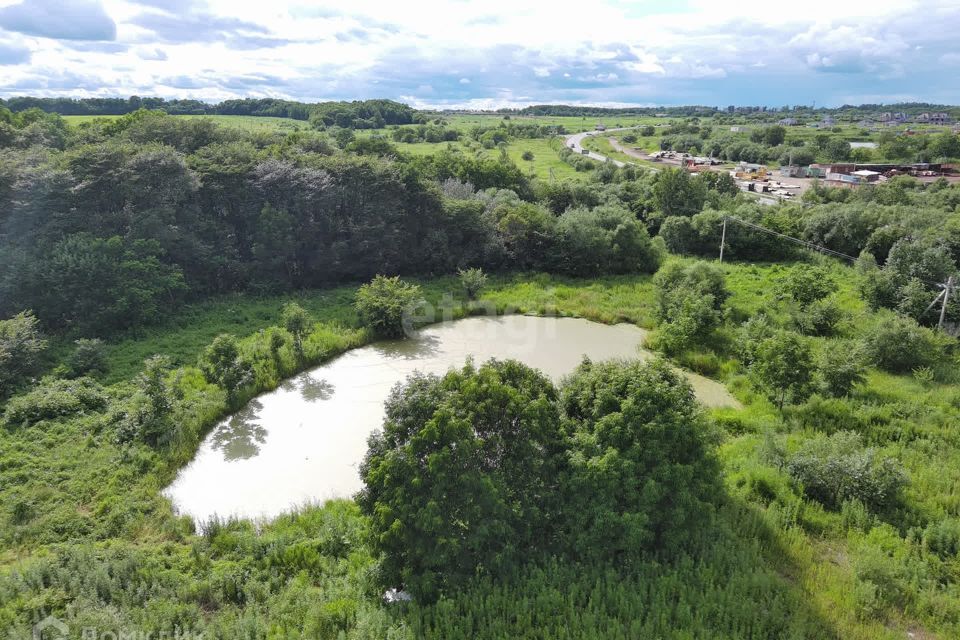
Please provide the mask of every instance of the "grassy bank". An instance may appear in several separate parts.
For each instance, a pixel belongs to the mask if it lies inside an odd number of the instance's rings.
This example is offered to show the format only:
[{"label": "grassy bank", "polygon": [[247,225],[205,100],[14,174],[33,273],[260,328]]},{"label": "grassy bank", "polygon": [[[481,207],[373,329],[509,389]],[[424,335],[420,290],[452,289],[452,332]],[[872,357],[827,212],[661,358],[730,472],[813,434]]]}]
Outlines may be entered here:
[{"label": "grassy bank", "polygon": [[[184,393],[180,438],[169,453],[115,442],[110,422],[117,416],[96,411],[0,429],[0,539],[4,550],[0,570],[0,628],[29,632],[30,625],[52,612],[72,626],[160,631],[201,629],[210,637],[436,637],[614,637],[851,638],[954,637],[960,626],[957,556],[938,556],[925,529],[955,519],[960,509],[960,444],[951,426],[960,423],[960,386],[953,380],[870,371],[867,381],[846,399],[813,399],[780,412],[752,387],[731,353],[736,326],[761,310],[783,324],[792,317],[782,298],[783,265],[725,264],[724,270],[731,293],[725,322],[714,343],[680,357],[681,364],[699,365],[725,380],[746,407],[715,412],[726,495],[710,531],[713,542],[670,566],[588,567],[537,558],[497,585],[480,579],[466,591],[430,606],[383,606],[375,588],[376,563],[365,541],[366,524],[351,501],[339,501],[285,516],[259,530],[248,522],[217,523],[199,536],[189,521],[176,517],[159,492],[229,404],[219,389],[205,383],[193,363],[214,337],[226,330],[242,337],[240,350],[257,363],[255,392],[272,387],[279,379],[371,339],[358,325],[352,306],[355,286],[264,297],[232,296],[185,308],[165,324],[115,339],[108,347],[107,393],[112,398],[123,397],[146,356],[163,352],[184,368],[170,377]],[[850,428],[903,463],[910,479],[900,512],[878,516],[849,506],[833,511],[806,497],[776,462],[776,451],[792,452],[817,435]],[[654,288],[649,277],[561,278],[543,273],[493,276],[480,303],[501,312],[571,315],[606,323],[629,322],[653,329]],[[820,350],[861,335],[876,320],[857,295],[854,270],[824,262],[840,286],[836,296],[846,316],[837,337],[811,339]],[[270,357],[267,337],[289,301],[299,302],[315,321],[300,361],[287,344]],[[426,300],[436,308],[449,304],[453,318],[470,312],[455,277],[420,280]]]},{"label": "grassy bank", "polygon": [[[317,322],[344,328],[358,324],[353,302],[356,285],[327,289],[265,296],[231,295],[184,307],[169,321],[115,338],[108,346],[108,371],[105,380],[112,383],[129,379],[139,371],[145,358],[158,353],[170,356],[176,364],[194,364],[199,352],[218,334],[226,332],[244,337],[278,324],[282,306],[288,302],[296,302],[305,308]],[[502,310],[509,308],[523,313],[572,315],[606,323],[633,322],[649,329],[653,323],[648,311],[652,292],[648,277],[614,276],[585,281],[546,274],[492,275],[482,299]],[[436,309],[446,297],[456,302],[455,314],[467,312],[460,307],[465,301],[459,282],[453,276],[429,279],[410,279],[421,286],[426,300]],[[58,347],[64,353],[72,347],[68,341]]]}]

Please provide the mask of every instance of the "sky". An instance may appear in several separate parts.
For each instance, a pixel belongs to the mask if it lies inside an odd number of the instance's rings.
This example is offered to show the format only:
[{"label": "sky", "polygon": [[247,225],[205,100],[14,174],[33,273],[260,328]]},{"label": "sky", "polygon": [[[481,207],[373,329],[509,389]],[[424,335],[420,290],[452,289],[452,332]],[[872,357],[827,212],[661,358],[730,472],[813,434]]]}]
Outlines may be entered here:
[{"label": "sky", "polygon": [[0,0],[0,98],[18,95],[86,97],[135,95],[201,99],[210,102],[239,97],[277,97],[311,102],[334,99],[391,98],[419,107],[478,108],[520,107],[530,104],[655,105],[835,105],[913,101],[960,104],[960,0],[807,0],[793,3],[721,2],[716,0],[547,2],[530,0],[312,2],[293,0]]}]

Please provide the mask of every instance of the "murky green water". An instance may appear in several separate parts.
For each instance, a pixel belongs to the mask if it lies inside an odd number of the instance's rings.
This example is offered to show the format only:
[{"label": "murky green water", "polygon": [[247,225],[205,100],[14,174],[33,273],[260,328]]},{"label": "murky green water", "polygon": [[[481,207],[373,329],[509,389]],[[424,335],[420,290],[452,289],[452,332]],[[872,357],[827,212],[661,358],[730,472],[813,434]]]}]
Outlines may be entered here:
[{"label": "murky green water", "polygon": [[[179,511],[202,521],[215,514],[269,518],[298,505],[353,495],[361,486],[357,468],[366,451],[367,434],[381,426],[384,401],[391,387],[414,371],[441,373],[462,365],[472,355],[478,364],[490,358],[513,358],[537,368],[557,381],[575,368],[585,354],[594,360],[652,356],[640,348],[646,332],[632,325],[609,326],[573,318],[544,318],[515,315],[466,319],[432,325],[410,340],[381,342],[347,352],[324,365],[290,379],[278,389],[255,398],[244,409],[220,423],[203,442],[195,458],[165,491]],[[690,374],[690,378],[702,403],[712,406],[737,404],[720,383]]]}]

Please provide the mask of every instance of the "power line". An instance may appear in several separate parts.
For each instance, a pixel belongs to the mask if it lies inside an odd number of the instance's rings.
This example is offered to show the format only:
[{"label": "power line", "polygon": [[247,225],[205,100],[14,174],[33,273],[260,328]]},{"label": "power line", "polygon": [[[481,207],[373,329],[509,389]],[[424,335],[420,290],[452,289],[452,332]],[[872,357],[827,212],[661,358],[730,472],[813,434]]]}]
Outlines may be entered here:
[{"label": "power line", "polygon": [[770,234],[819,252],[836,257],[848,260],[855,263],[859,258],[842,253],[814,243],[790,236],[747,221],[734,216],[726,216],[724,217],[756,230]]},{"label": "power line", "polygon": [[[723,220],[723,228],[721,240],[719,260],[722,264],[726,239],[727,221],[731,220],[754,230],[771,235],[821,253],[855,263],[859,258],[776,231],[731,215],[724,215]],[[945,283],[941,282],[933,282],[916,278],[921,282],[929,286],[942,289],[939,295],[933,300],[924,313],[928,313],[937,303],[941,303],[939,328],[942,329],[945,319],[947,305],[952,291],[955,287],[956,276],[950,275]]]}]

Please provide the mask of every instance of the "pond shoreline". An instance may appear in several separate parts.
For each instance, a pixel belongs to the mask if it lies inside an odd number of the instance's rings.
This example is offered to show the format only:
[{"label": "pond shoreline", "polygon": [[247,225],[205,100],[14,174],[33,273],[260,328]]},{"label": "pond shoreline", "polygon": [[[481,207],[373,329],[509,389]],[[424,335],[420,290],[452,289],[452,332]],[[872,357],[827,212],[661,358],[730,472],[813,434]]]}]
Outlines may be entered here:
[{"label": "pond shoreline", "polygon": [[[276,389],[255,395],[237,411],[217,421],[206,434],[191,461],[182,467],[162,493],[173,501],[176,510],[203,521],[223,508],[227,516],[255,517],[266,513],[272,517],[296,505],[332,498],[348,498],[361,488],[354,468],[366,453],[366,437],[382,424],[383,403],[390,389],[418,370],[440,375],[472,358],[479,362],[492,358],[514,358],[544,372],[556,383],[574,369],[584,355],[596,360],[657,357],[642,347],[648,332],[629,323],[607,325],[580,318],[555,318],[524,314],[464,318],[427,325],[407,340],[375,341],[345,351],[282,381]],[[735,399],[717,382],[685,371],[706,406],[739,406]],[[245,510],[247,504],[260,504],[253,512]]]}]

